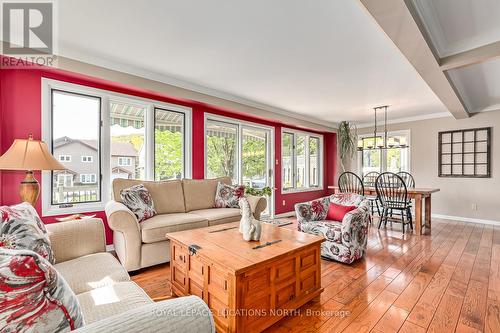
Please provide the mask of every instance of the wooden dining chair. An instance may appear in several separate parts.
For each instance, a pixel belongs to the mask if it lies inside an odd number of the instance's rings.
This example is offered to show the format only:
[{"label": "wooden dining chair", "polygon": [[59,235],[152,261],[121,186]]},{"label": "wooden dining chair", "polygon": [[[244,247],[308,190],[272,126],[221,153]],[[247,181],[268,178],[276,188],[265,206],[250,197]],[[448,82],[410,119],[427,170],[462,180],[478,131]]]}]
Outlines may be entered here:
[{"label": "wooden dining chair", "polygon": [[[377,178],[380,174],[377,172],[369,172],[363,176],[363,183],[364,187],[375,187],[375,183]],[[371,213],[373,216],[374,212],[375,207],[380,218],[380,215],[381,217],[380,210],[378,199],[376,195],[368,195],[366,197],[370,204],[371,209]]]},{"label": "wooden dining chair", "polygon": [[[415,186],[415,182],[414,178],[410,173],[403,171],[397,173],[404,181],[407,187],[407,189],[416,187]],[[409,197],[408,200],[408,202],[410,207],[409,214],[408,212],[406,213],[411,215],[412,200]],[[407,217],[410,218],[410,216]]]},{"label": "wooden dining chair", "polygon": [[[379,229],[383,221],[386,227],[389,215],[394,211],[401,211],[401,219],[403,234],[405,231],[405,224],[409,223],[412,230],[413,230],[411,211],[411,207],[408,202],[408,196],[407,187],[402,177],[394,173],[386,172],[379,175],[376,181],[375,186],[378,197],[382,205],[382,215],[378,227]],[[408,221],[405,223],[405,216]]]},{"label": "wooden dining chair", "polygon": [[408,189],[409,188],[414,188],[415,186],[415,182],[414,178],[410,173],[403,171],[399,172],[396,174],[401,177],[405,183]]},{"label": "wooden dining chair", "polygon": [[342,193],[353,193],[365,196],[364,195],[364,188],[363,183],[360,177],[354,173],[350,172],[343,172],[339,177],[338,181],[339,191]]}]

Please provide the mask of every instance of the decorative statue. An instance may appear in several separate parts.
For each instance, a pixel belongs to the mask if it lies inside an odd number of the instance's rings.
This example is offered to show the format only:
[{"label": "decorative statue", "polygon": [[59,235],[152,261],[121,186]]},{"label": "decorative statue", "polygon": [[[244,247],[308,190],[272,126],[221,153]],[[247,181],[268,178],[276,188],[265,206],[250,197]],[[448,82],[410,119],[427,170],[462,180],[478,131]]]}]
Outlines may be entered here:
[{"label": "decorative statue", "polygon": [[239,230],[243,235],[243,239],[246,241],[256,241],[260,240],[261,234],[261,226],[260,221],[254,218],[250,205],[247,198],[243,197],[239,199],[240,212],[242,217],[241,218]]}]

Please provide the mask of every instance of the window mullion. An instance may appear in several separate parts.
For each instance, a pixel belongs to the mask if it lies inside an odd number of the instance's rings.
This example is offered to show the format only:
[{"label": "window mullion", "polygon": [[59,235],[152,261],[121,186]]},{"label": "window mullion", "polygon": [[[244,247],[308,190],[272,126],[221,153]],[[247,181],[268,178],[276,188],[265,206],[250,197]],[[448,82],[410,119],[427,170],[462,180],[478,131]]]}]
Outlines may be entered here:
[{"label": "window mullion", "polygon": [[305,139],[305,143],[304,141],[305,146],[304,149],[305,153],[304,164],[305,162],[304,171],[304,184],[306,188],[310,187],[310,160],[310,149],[309,144],[310,136],[306,134]]},{"label": "window mullion", "polygon": [[155,176],[155,169],[154,171],[155,163],[155,115],[155,110],[154,105],[151,104],[146,107],[144,120],[145,124],[145,176],[147,180],[154,180]]},{"label": "window mullion", "polygon": [[101,149],[99,151],[100,156],[98,156],[100,172],[99,178],[100,178],[102,192],[101,195],[101,202],[108,202],[111,198],[111,189],[110,185],[111,169],[111,151],[110,144],[111,146],[110,113],[110,101],[108,96],[101,96],[101,110],[100,145]]},{"label": "window mullion", "polygon": [[381,149],[381,159],[382,172],[387,172],[387,149]]},{"label": "window mullion", "polygon": [[292,144],[292,188],[297,188],[296,182],[297,180],[297,163],[296,144],[296,137],[297,137],[295,133],[292,133],[292,139],[293,137]]},{"label": "window mullion", "polygon": [[237,141],[238,139],[237,146],[237,155],[236,153],[237,159],[237,180],[238,184],[242,184],[243,182],[243,174],[242,176],[243,170],[243,165],[242,167],[243,159],[242,154],[243,148],[242,146],[243,142],[242,125],[238,123],[237,132],[238,130],[237,137]]}]

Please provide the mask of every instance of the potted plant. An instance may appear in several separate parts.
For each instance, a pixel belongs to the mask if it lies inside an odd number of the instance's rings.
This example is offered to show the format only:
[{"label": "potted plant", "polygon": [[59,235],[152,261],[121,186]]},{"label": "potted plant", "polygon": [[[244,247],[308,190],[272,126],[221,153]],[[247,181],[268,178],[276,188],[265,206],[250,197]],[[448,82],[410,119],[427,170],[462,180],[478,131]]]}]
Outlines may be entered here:
[{"label": "potted plant", "polygon": [[250,195],[259,196],[264,196],[268,197],[271,196],[272,192],[272,189],[269,187],[268,186],[261,188],[245,187],[245,193]]},{"label": "potted plant", "polygon": [[339,152],[339,156],[342,169],[343,172],[346,172],[344,162],[347,157],[352,158],[356,150],[357,140],[357,130],[355,125],[347,121],[341,121],[337,133],[337,143]]}]

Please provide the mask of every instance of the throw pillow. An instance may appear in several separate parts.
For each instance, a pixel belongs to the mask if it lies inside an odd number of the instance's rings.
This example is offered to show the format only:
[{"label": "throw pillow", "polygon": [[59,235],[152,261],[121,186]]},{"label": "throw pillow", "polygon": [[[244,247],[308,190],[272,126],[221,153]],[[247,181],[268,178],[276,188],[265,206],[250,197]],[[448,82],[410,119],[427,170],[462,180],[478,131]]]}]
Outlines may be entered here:
[{"label": "throw pillow", "polygon": [[154,208],[154,203],[149,191],[145,188],[143,184],[138,184],[126,189],[120,190],[120,196],[123,204],[129,208],[136,216],[139,222],[141,222],[156,215],[156,212]]},{"label": "throw pillow", "polygon": [[244,196],[245,187],[241,185],[233,185],[235,186],[225,184],[220,182],[218,182],[216,193],[214,208],[239,208],[239,199]]},{"label": "throw pillow", "polygon": [[343,221],[345,215],[349,212],[357,208],[356,206],[345,206],[333,203],[330,203],[330,204],[326,218],[327,220],[338,221],[340,222]]},{"label": "throw pillow", "polygon": [[55,264],[55,258],[51,246],[47,231],[43,223],[39,217],[35,209],[27,202],[12,206],[4,206],[0,207],[1,222],[0,223],[0,248],[15,249],[25,249],[32,250],[48,260],[51,264]]},{"label": "throw pillow", "polygon": [[63,278],[46,259],[31,250],[16,250],[0,248],[0,288],[2,308],[0,312],[0,332],[64,332],[76,329],[84,325],[82,310],[75,295]]}]

